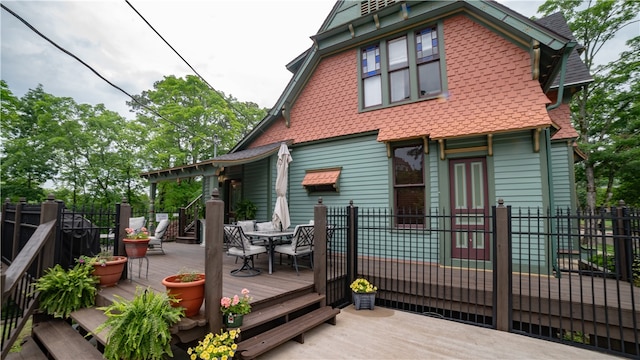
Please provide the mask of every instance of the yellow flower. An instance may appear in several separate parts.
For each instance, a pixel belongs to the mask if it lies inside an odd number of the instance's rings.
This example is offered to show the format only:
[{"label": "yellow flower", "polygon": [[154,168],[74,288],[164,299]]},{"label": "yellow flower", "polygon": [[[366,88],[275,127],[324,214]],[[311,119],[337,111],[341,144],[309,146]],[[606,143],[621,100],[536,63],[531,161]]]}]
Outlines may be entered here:
[{"label": "yellow flower", "polygon": [[194,352],[192,355],[191,353],[190,360],[196,360],[197,358],[197,356]]}]

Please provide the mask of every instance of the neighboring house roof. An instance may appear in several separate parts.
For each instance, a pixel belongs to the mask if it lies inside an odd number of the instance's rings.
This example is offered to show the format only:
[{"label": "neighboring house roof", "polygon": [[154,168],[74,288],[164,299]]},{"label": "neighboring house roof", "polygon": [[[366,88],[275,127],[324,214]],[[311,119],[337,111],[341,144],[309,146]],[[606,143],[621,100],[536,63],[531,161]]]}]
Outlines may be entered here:
[{"label": "neighboring house roof", "polygon": [[[581,59],[579,54],[585,49],[582,45],[578,45],[571,54],[568,60],[564,83],[565,87],[574,87],[584,85],[594,81],[587,67]],[[575,38],[568,25],[564,17],[561,13],[555,13],[543,18],[536,20],[536,23],[540,24],[562,35],[575,41]],[[560,79],[557,75],[550,88],[558,88]]]},{"label": "neighboring house roof", "polygon": [[[233,148],[232,152],[277,141],[278,136],[285,136],[297,143],[344,135],[372,131],[379,130],[379,142],[419,136],[426,136],[435,139],[549,126],[552,122],[545,108],[549,101],[544,94],[526,100],[538,104],[524,112],[517,102],[509,101],[495,108],[488,108],[470,98],[464,103],[462,97],[469,94],[452,92],[439,103],[432,100],[433,119],[441,119],[440,123],[431,123],[428,129],[424,128],[424,116],[421,122],[406,118],[406,112],[417,111],[414,103],[362,113],[362,120],[355,123],[335,125],[339,117],[323,123],[322,129],[307,122],[305,129],[289,123],[289,119],[302,120],[300,115],[294,116],[300,98],[307,86],[318,86],[322,79],[314,80],[323,69],[323,62],[337,53],[345,53],[354,76],[355,52],[362,42],[371,41],[381,33],[418,24],[427,19],[449,19],[460,13],[496,33],[502,33],[514,43],[528,53],[534,44],[540,44],[540,59],[541,83],[537,87],[548,88],[560,69],[560,56],[567,47],[570,48],[576,44],[569,38],[549,29],[494,1],[466,1],[410,2],[387,0],[376,2],[383,5],[366,13],[361,6],[364,2],[348,1],[338,1],[316,35],[312,38],[316,44],[287,65],[294,75],[275,105],[264,119],[242,140]],[[342,106],[341,110],[358,113],[357,98],[350,98],[351,108],[345,105],[346,100],[337,106]],[[495,94],[504,98],[515,97],[523,84],[514,84],[505,94]],[[353,89],[354,79],[339,79],[347,84]],[[394,114],[403,117],[402,123],[393,123]],[[469,119],[478,118],[480,114],[483,122],[469,123]],[[527,65],[531,71],[530,57],[526,56]],[[475,91],[488,91],[486,87],[478,87]],[[315,114],[303,114],[307,119]],[[372,26],[375,19],[380,26]],[[483,49],[488,47],[483,38]],[[524,118],[528,121],[524,123],[518,122]],[[384,22],[378,19],[386,17]]]}]

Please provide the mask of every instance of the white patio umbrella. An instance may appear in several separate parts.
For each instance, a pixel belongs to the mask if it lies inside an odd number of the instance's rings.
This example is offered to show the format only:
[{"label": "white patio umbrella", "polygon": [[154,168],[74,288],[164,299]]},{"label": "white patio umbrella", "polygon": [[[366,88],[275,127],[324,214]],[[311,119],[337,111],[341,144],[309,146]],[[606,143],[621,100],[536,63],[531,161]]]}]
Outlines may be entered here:
[{"label": "white patio umbrella", "polygon": [[290,225],[290,219],[288,206],[286,198],[286,194],[288,181],[288,167],[290,162],[292,162],[292,158],[286,144],[282,143],[278,152],[277,169],[277,175],[275,189],[277,197],[274,211],[272,219],[272,223],[276,229],[287,229]]}]

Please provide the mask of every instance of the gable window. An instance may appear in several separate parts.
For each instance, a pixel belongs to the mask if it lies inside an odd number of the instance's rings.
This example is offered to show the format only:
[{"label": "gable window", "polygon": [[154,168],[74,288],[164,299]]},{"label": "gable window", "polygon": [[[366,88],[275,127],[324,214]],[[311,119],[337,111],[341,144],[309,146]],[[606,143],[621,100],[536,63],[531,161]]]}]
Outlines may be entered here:
[{"label": "gable window", "polygon": [[417,101],[427,98],[436,98],[443,90],[443,75],[445,70],[441,60],[441,53],[443,49],[441,29],[436,24],[425,28],[412,29],[403,34],[396,34],[394,38],[385,39],[361,48],[359,61],[361,72],[360,92],[362,109],[374,107],[393,105],[400,102]]},{"label": "gable window", "polygon": [[416,225],[424,226],[425,202],[424,159],[424,148],[423,144],[414,144],[416,145],[399,146],[394,148],[393,153],[394,191],[394,205],[396,217],[396,226],[401,227],[408,227]]},{"label": "gable window", "polygon": [[420,96],[427,96],[437,94],[441,92],[440,59],[438,48],[438,36],[436,27],[432,27],[420,31],[416,33],[416,61],[418,65],[418,79],[420,92]]},{"label": "gable window", "polygon": [[362,71],[364,99],[364,106],[367,107],[382,104],[381,83],[380,60],[380,50],[378,45],[365,48],[362,52]]},{"label": "gable window", "polygon": [[407,39],[406,36],[388,42],[389,74],[390,89],[391,103],[410,98],[410,90],[409,67],[407,49]]}]

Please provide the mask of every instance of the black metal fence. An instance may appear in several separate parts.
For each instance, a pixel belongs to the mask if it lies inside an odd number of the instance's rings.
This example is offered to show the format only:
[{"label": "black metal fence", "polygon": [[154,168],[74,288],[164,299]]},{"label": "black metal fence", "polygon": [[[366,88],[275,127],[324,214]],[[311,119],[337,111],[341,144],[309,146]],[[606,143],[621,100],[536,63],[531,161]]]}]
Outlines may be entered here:
[{"label": "black metal fence", "polygon": [[[640,218],[637,210],[619,207],[593,214],[557,210],[554,214],[534,209],[508,209],[507,221],[496,221],[496,207],[488,214],[449,214],[446,210],[432,209],[427,215],[408,215],[404,211],[400,222],[390,209],[328,208],[327,223],[333,230],[328,246],[327,287],[327,302],[338,307],[351,302],[350,282],[362,276],[377,285],[376,304],[401,310],[494,328],[500,314],[508,317],[508,330],[568,344],[606,351],[625,356],[639,355],[640,290]],[[508,238],[509,251],[504,260],[497,258],[495,246],[497,233],[501,227]],[[512,273],[506,288],[498,288],[496,263],[502,261]],[[496,294],[506,291],[509,297],[508,306],[497,306]]]},{"label": "black metal fence", "polygon": [[[528,209],[520,209],[511,216],[513,266],[529,271],[516,271],[513,275],[513,331],[578,346],[602,349],[628,356],[640,356],[639,340],[640,310],[640,212],[624,207],[614,207],[597,213],[575,212],[557,209],[554,214]],[[532,253],[536,256],[519,257],[515,254]],[[550,273],[541,270],[549,268],[548,261],[553,269]]]},{"label": "black metal fence", "polygon": [[119,234],[120,203],[107,207],[98,207],[90,206],[74,207],[59,206],[58,231],[56,237],[56,246],[55,263],[67,268],[73,266],[80,255],[96,255],[103,251],[113,254],[117,241],[115,234]]}]

